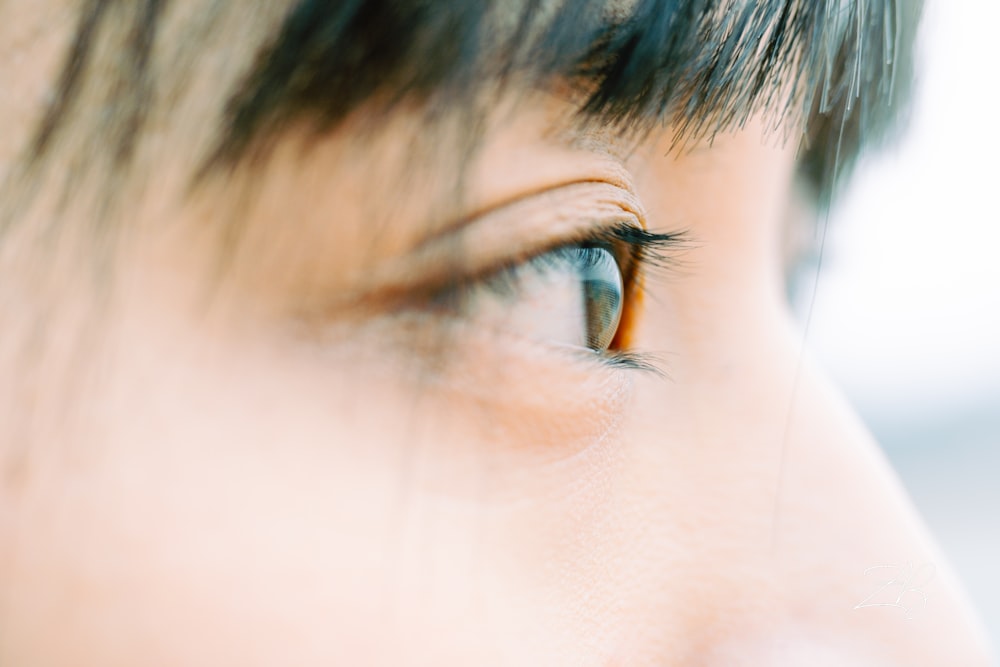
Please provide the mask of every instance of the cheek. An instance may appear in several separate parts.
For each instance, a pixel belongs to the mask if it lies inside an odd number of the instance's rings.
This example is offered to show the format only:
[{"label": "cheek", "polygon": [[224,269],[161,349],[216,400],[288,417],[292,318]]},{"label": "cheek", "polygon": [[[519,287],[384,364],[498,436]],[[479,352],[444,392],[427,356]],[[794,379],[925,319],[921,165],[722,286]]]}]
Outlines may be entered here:
[{"label": "cheek", "polygon": [[[75,455],[72,466],[54,456],[19,501],[9,603],[19,610],[11,626],[20,645],[50,646],[57,664],[85,654],[101,665],[150,663],[137,655],[151,652],[165,664],[329,664],[353,655],[383,656],[388,664],[425,654],[439,664],[487,664],[497,652],[551,652],[555,637],[543,620],[546,608],[565,607],[583,581],[592,578],[617,539],[609,497],[620,416],[630,385],[614,372],[592,387],[559,365],[526,362],[531,352],[518,352],[519,364],[455,363],[467,373],[443,377],[422,393],[372,364],[364,374],[330,366],[316,359],[248,350],[237,345],[187,344],[182,330],[144,330],[128,337],[144,344],[117,350],[115,379],[84,402],[106,418],[65,438]],[[62,629],[58,647],[43,640],[54,624]],[[497,646],[498,637],[522,636],[519,646]],[[532,382],[515,373],[530,366]],[[594,562],[592,571],[568,564]],[[585,604],[573,616],[591,614]],[[38,655],[22,663],[44,664]]]}]

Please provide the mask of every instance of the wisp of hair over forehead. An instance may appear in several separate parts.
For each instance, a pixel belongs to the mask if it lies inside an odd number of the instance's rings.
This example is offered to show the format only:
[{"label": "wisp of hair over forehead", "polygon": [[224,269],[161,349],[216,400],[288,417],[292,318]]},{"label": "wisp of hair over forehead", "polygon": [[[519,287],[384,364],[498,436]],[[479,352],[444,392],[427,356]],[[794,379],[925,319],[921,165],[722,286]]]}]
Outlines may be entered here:
[{"label": "wisp of hair over forehead", "polygon": [[[275,142],[292,127],[327,133],[360,107],[376,118],[403,103],[420,105],[433,115],[435,109],[473,107],[473,101],[484,89],[507,86],[518,90],[568,84],[578,92],[580,118],[636,134],[669,123],[680,142],[740,126],[753,113],[806,132],[799,170],[823,201],[866,143],[892,125],[906,81],[916,5],[898,0],[548,0],[296,0],[249,53],[254,53],[234,87],[222,89],[215,104],[206,104],[206,123],[217,129],[200,164],[191,166],[192,179],[230,171]],[[117,77],[106,85],[105,115],[115,120],[89,129],[104,134],[86,143],[108,153],[103,162],[119,174],[127,170],[161,85],[153,71],[168,72],[172,64],[156,61],[156,41],[170,38],[159,29],[172,0],[84,0],[75,34],[51,100],[41,115],[25,160],[30,169],[57,155],[61,136],[69,135],[81,106],[81,91],[89,76]],[[99,61],[97,47],[105,30],[118,35],[122,48],[113,67]],[[205,14],[218,14],[226,0],[204,0]],[[258,6],[241,2],[238,11],[252,21]]]}]

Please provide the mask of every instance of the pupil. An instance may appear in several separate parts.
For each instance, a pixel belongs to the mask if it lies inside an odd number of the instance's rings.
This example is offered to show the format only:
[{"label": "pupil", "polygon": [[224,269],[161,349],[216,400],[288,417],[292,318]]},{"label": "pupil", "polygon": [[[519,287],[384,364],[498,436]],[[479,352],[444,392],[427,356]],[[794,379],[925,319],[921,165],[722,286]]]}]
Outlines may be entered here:
[{"label": "pupil", "polygon": [[620,268],[614,256],[608,249],[601,247],[585,247],[580,249],[580,274],[582,279],[587,346],[596,351],[606,351],[614,339],[622,315],[624,286]]}]

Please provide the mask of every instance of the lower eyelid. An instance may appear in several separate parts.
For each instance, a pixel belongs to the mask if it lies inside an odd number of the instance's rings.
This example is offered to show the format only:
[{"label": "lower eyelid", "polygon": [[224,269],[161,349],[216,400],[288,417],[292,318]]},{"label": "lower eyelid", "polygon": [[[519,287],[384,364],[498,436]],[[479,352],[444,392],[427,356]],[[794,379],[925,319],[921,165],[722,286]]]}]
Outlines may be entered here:
[{"label": "lower eyelid", "polygon": [[[309,364],[328,367],[330,373],[348,377],[364,375],[370,383],[384,383],[387,391],[418,397],[421,402],[420,414],[433,418],[446,410],[449,422],[456,430],[455,443],[469,443],[468,434],[488,446],[475,449],[475,456],[497,456],[505,466],[517,462],[516,470],[524,470],[526,465],[546,464],[572,456],[588,448],[615,442],[635,386],[635,376],[624,365],[611,363],[587,348],[546,343],[518,337],[502,331],[490,331],[461,320],[420,317],[417,313],[389,314],[349,327],[340,327],[338,339],[312,341],[313,352],[308,354]],[[469,450],[457,449],[454,456],[469,456]]]}]

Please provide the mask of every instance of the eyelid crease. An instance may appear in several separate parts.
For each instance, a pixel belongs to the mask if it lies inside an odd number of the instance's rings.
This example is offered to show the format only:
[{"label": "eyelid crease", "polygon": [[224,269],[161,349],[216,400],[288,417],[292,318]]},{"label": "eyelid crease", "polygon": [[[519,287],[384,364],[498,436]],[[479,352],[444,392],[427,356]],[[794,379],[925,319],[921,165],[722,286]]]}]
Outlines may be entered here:
[{"label": "eyelid crease", "polygon": [[604,195],[637,220],[640,227],[647,228],[645,211],[634,192],[627,172],[615,163],[611,173],[605,173],[601,178],[587,179],[575,179],[560,183],[550,184],[534,190],[522,191],[517,195],[469,212],[453,222],[441,226],[416,246],[415,251],[461,233],[468,227],[475,226],[494,217],[509,214],[510,210],[532,205],[536,200],[544,199],[546,205],[558,204],[562,199],[570,199],[580,195],[576,191],[583,191],[583,195]]},{"label": "eyelid crease", "polygon": [[412,292],[417,285],[438,285],[443,287],[458,280],[466,281],[523,261],[561,246],[597,240],[611,229],[622,227],[641,230],[645,227],[642,208],[636,197],[627,191],[603,181],[576,182],[523,197],[490,209],[487,213],[451,227],[450,233],[440,233],[430,237],[404,256],[370,273],[367,288],[351,300],[361,300],[377,295],[404,295]]}]

